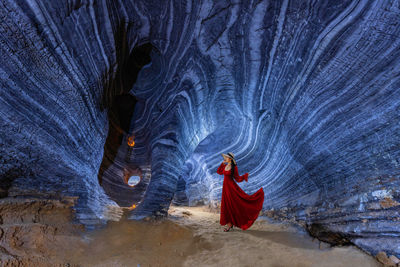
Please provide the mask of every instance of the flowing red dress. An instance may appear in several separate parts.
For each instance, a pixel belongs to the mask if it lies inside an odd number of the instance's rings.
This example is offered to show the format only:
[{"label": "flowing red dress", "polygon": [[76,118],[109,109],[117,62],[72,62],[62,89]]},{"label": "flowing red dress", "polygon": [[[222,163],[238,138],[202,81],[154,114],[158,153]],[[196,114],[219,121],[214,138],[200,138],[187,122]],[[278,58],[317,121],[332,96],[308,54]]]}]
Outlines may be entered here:
[{"label": "flowing red dress", "polygon": [[[217,173],[224,176],[221,204],[220,223],[221,225],[225,225],[229,222],[243,230],[245,230],[251,226],[257,218],[264,202],[264,192],[262,187],[258,191],[251,195],[246,194],[236,183],[232,178],[231,170],[227,171],[225,170],[225,166],[222,162],[217,171]],[[235,164],[234,177],[237,182],[241,182],[244,180],[248,181],[248,172],[241,176],[239,175],[237,166]]]}]

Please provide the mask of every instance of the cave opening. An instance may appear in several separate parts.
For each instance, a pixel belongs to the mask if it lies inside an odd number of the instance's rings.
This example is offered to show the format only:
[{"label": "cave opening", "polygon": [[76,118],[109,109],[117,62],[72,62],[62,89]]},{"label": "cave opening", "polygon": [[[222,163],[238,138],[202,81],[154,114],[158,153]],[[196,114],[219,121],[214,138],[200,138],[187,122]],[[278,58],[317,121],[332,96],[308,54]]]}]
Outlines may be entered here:
[{"label": "cave opening", "polygon": [[132,187],[136,186],[140,181],[140,177],[136,175],[131,176],[128,180],[128,185]]}]

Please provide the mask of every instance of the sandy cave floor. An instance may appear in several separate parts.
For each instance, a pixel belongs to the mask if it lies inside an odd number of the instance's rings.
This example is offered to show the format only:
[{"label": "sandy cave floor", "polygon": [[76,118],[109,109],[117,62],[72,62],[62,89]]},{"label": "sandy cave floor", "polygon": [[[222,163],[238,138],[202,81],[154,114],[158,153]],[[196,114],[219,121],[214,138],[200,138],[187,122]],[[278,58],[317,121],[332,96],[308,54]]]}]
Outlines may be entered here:
[{"label": "sandy cave floor", "polygon": [[264,217],[259,217],[252,227],[245,231],[235,228],[229,232],[225,233],[219,223],[219,214],[208,211],[206,207],[181,207],[171,206],[168,219],[156,222],[135,221],[123,219],[118,222],[109,222],[105,228],[85,233],[84,241],[76,242],[73,249],[62,255],[57,255],[68,262],[70,266],[196,266],[353,266],[381,266],[373,257],[352,246],[332,248],[328,245],[310,237],[299,228],[282,223],[275,223]]},{"label": "sandy cave floor", "polygon": [[168,218],[157,220],[139,221],[126,219],[129,213],[126,208],[121,210],[122,216],[119,221],[109,221],[99,229],[89,231],[81,224],[74,222],[72,207],[76,201],[75,197],[55,198],[47,197],[9,197],[0,199],[0,266],[11,267],[82,267],[193,266],[333,266],[348,266],[355,267],[382,266],[373,257],[352,246],[332,248],[327,244],[311,238],[303,229],[297,226],[292,226],[288,223],[276,222],[267,217],[260,217],[246,232],[236,227],[226,234],[219,222],[219,213],[211,212],[208,207],[184,207],[170,206]]}]

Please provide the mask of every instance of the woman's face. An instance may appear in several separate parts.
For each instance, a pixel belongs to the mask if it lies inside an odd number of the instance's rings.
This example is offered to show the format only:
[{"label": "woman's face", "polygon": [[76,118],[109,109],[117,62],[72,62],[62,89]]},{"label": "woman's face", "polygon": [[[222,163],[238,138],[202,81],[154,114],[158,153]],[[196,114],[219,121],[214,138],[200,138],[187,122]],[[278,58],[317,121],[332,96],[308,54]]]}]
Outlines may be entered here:
[{"label": "woman's face", "polygon": [[227,164],[231,162],[231,159],[227,157],[224,157],[224,163],[228,163]]}]

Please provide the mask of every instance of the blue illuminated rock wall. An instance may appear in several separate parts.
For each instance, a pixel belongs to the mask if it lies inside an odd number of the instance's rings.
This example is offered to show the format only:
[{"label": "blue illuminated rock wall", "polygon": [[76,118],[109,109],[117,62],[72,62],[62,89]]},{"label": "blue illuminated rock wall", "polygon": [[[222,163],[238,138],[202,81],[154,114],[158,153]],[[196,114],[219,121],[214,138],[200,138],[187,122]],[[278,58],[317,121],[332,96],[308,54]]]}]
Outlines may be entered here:
[{"label": "blue illuminated rock wall", "polygon": [[[300,220],[316,237],[340,244],[336,237],[350,241],[373,253],[382,250],[400,256],[399,188],[400,168],[400,12],[398,1],[265,1],[232,3],[228,1],[120,1],[89,1],[3,1],[0,6],[1,56],[1,152],[3,164],[0,170],[6,184],[13,184],[8,190],[56,190],[80,196],[76,212],[81,220],[116,219],[120,215],[109,208],[133,200],[138,206],[131,217],[165,213],[175,193],[175,203],[215,203],[221,196],[222,177],[214,173],[222,159],[220,153],[231,151],[236,155],[240,173],[249,172],[249,182],[240,185],[249,194],[263,186],[265,194],[264,209],[279,217]],[[125,135],[122,143],[115,147],[116,155],[102,175],[103,187],[98,184],[99,167],[104,156],[103,150],[110,122],[106,113],[112,98],[123,90],[114,84],[122,61],[138,44],[152,43],[151,63],[142,69],[130,92],[138,98],[131,123],[130,133],[135,136],[136,147],[128,149]],[[144,173],[152,172],[142,181],[145,185],[134,189],[124,184],[122,177],[125,169],[141,169]],[[130,194],[137,196],[126,201]]]}]

